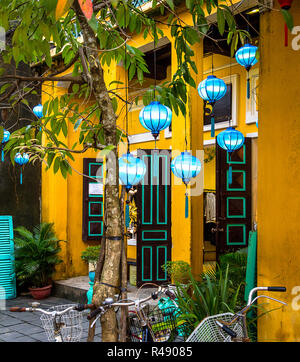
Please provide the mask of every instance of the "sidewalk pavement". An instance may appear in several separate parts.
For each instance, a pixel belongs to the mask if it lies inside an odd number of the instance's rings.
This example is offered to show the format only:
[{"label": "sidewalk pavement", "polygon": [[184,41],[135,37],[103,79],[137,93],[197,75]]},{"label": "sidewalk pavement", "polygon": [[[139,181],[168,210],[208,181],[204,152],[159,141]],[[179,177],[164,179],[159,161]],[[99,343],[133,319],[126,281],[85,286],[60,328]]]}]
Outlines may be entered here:
[{"label": "sidewalk pavement", "polygon": [[[40,320],[41,313],[37,312],[33,313],[25,312],[10,312],[9,308],[14,306],[23,307],[30,307],[31,303],[35,301],[32,297],[26,296],[22,296],[11,300],[6,300],[6,310],[0,310],[0,342],[48,342],[47,337]],[[50,297],[40,301],[40,308],[47,309],[56,305],[74,304],[74,302],[65,299],[54,297]],[[83,316],[83,333],[80,342],[86,342],[88,333],[88,320]],[[96,332],[94,342],[100,342],[101,338],[101,332],[100,323],[97,323]]]}]

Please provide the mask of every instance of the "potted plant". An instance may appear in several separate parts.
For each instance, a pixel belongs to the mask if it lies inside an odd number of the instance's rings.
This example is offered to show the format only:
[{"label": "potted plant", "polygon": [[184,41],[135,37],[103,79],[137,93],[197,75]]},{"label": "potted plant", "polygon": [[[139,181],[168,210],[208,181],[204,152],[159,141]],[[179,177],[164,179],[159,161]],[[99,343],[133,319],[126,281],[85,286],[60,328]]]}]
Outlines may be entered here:
[{"label": "potted plant", "polygon": [[181,284],[185,285],[189,283],[190,279],[191,268],[189,264],[187,262],[179,260],[180,261],[167,261],[162,267],[162,268],[167,274],[174,284]]},{"label": "potted plant", "polygon": [[101,245],[96,245],[98,246],[89,246],[82,252],[81,256],[82,260],[88,264],[89,268],[89,277],[90,281],[89,282],[90,288],[87,293],[88,304],[90,304],[92,299],[93,293],[93,289],[95,274],[96,267],[99,256],[100,250]]},{"label": "potted plant", "polygon": [[57,256],[61,249],[59,245],[60,241],[55,235],[53,228],[53,223],[42,223],[39,225],[34,227],[32,232],[23,227],[19,227],[15,229],[18,235],[18,236],[14,238],[15,248],[16,275],[20,285],[25,284],[29,286],[29,290],[32,296],[36,299],[43,299],[47,297],[51,294],[52,282],[52,274],[54,273],[56,265],[63,261]]}]

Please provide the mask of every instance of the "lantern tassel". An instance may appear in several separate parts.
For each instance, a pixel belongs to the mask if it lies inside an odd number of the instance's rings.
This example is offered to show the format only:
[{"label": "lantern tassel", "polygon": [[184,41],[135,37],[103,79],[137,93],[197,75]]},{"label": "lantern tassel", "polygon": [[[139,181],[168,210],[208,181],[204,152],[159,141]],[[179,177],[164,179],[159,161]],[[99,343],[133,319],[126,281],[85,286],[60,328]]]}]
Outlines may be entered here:
[{"label": "lantern tassel", "polygon": [[1,148],[1,161],[4,162],[4,151],[2,147]]},{"label": "lantern tassel", "polygon": [[232,167],[230,164],[228,174],[228,182],[230,186],[232,183]]},{"label": "lantern tassel", "polygon": [[247,82],[247,99],[250,99],[250,78],[248,75]]},{"label": "lantern tassel", "polygon": [[125,221],[126,227],[127,229],[130,225],[130,211],[129,206],[129,202],[127,199],[126,203],[125,216]]},{"label": "lantern tassel", "polygon": [[189,214],[189,205],[188,194],[186,191],[185,198],[185,218],[188,218]]},{"label": "lantern tassel", "polygon": [[211,137],[214,138],[215,136],[215,119],[213,115],[211,118]]},{"label": "lantern tassel", "polygon": [[21,167],[20,178],[20,184],[22,185],[23,182],[22,169]]}]

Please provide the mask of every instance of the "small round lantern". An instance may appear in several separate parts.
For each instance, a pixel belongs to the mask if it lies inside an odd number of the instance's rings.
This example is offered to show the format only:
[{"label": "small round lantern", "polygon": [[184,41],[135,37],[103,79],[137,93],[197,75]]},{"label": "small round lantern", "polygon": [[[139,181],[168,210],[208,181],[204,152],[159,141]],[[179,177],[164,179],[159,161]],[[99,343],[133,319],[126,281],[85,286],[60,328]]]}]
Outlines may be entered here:
[{"label": "small round lantern", "polygon": [[213,109],[216,102],[217,101],[223,97],[224,97],[227,91],[227,87],[225,82],[221,79],[220,79],[213,75],[209,75],[206,79],[199,83],[198,88],[198,92],[201,98],[207,102],[212,105],[211,120],[211,137],[215,137],[215,125],[214,114]]},{"label": "small round lantern", "polygon": [[[291,7],[293,2],[293,0],[278,0],[279,6],[280,4],[281,9],[288,11]],[[286,22],[285,24],[285,45],[287,48],[288,44],[288,28]]]},{"label": "small round lantern", "polygon": [[231,158],[232,152],[242,147],[244,143],[244,137],[242,133],[238,131],[231,127],[228,127],[228,128],[220,133],[217,137],[217,141],[218,145],[229,153],[229,172],[228,181],[230,185],[232,182],[232,173]]},{"label": "small round lantern", "polygon": [[247,77],[247,97],[249,100],[250,96],[250,81],[249,72],[252,66],[256,64],[258,61],[256,57],[256,53],[258,49],[259,48],[255,46],[250,44],[245,44],[244,46],[239,49],[238,50],[235,55],[236,60],[240,65],[244,66],[247,71],[248,76]]},{"label": "small round lantern", "polygon": [[172,117],[172,112],[170,108],[161,104],[161,103],[157,101],[153,101],[142,109],[139,115],[139,119],[142,126],[150,131],[155,139],[156,140],[160,132],[161,131],[169,127],[171,123]]},{"label": "small round lantern", "polygon": [[20,179],[20,184],[22,184],[23,177],[22,176],[23,168],[26,163],[28,163],[29,159],[29,155],[26,153],[20,154],[22,153],[17,153],[15,156],[14,161],[21,166]]},{"label": "small round lantern", "polygon": [[[139,183],[143,178],[146,172],[146,166],[144,162],[139,158],[135,157],[128,152],[119,158],[119,175],[120,183],[125,186],[128,193],[131,188]],[[130,220],[129,207],[129,200],[127,196],[125,215],[125,221],[126,227],[129,227]]]},{"label": "small round lantern", "polygon": [[173,159],[171,163],[171,169],[173,173],[176,177],[181,178],[183,182],[186,186],[185,203],[185,218],[188,218],[188,201],[187,186],[191,179],[197,176],[201,170],[201,164],[200,160],[189,153],[189,152],[185,151],[178,156]]},{"label": "small round lantern", "polygon": [[4,130],[2,142],[1,140],[1,161],[4,162],[4,150],[3,148],[5,143],[8,142],[8,141],[10,137],[10,132],[6,130]]},{"label": "small round lantern", "polygon": [[43,116],[43,108],[42,104],[40,104],[38,105],[33,108],[33,112],[38,118],[42,118]]}]

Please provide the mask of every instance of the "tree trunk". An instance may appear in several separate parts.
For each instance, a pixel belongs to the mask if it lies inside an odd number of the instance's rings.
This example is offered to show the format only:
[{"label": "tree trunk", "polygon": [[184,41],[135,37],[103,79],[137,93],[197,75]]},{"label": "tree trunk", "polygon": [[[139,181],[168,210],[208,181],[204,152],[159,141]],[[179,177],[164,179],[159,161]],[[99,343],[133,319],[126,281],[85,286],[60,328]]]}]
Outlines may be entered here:
[{"label": "tree trunk", "polygon": [[[122,241],[123,237],[123,231],[121,225],[121,213],[119,199],[119,186],[116,127],[116,116],[104,81],[103,72],[99,59],[97,39],[94,33],[82,12],[77,0],[74,1],[74,7],[81,29],[84,41],[83,45],[89,66],[88,80],[91,85],[93,94],[98,105],[102,112],[102,122],[104,133],[105,144],[115,146],[110,155],[106,160],[106,174],[105,197],[107,220],[105,234],[106,239],[105,258],[100,281],[96,281],[94,287],[93,303],[98,307],[105,298],[114,296],[116,290],[114,286],[118,287]],[[102,329],[102,342],[114,342],[118,341],[117,319],[114,310],[110,308],[101,319]]]}]

